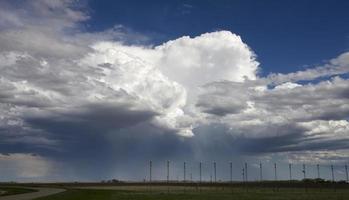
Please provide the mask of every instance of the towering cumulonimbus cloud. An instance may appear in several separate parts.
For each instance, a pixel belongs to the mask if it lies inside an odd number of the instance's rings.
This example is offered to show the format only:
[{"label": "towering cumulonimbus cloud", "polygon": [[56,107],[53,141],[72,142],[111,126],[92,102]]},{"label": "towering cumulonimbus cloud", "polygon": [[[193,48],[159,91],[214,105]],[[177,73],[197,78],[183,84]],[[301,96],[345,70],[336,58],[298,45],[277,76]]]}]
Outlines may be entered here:
[{"label": "towering cumulonimbus cloud", "polygon": [[155,48],[156,50],[160,51],[162,56],[157,65],[158,65],[165,75],[178,82],[190,88],[194,89],[207,83],[225,80],[237,82],[242,82],[245,80],[256,80],[259,62],[255,61],[256,57],[254,53],[242,40],[239,36],[227,31],[220,31],[218,32],[206,33],[194,38],[187,37],[182,37],[172,41],[167,42]]},{"label": "towering cumulonimbus cloud", "polygon": [[[260,156],[281,155],[291,152],[290,160],[311,160],[310,152],[317,152],[316,161],[333,159],[340,162],[348,158],[349,140],[348,134],[349,98],[349,57],[347,52],[319,66],[288,74],[273,74],[260,78],[258,58],[239,36],[228,31],[205,33],[195,37],[184,36],[156,46],[138,44],[148,38],[119,25],[101,32],[84,32],[81,26],[90,17],[70,1],[44,1],[26,1],[19,7],[0,1],[0,154],[0,168],[5,162],[16,167],[22,158],[24,167],[17,167],[24,172],[16,174],[20,178],[45,178],[50,173],[63,173],[50,169],[59,162],[70,169],[70,178],[86,177],[95,179],[121,173],[133,176],[130,167],[118,162],[127,160],[128,165],[137,161],[143,163],[149,158],[155,161],[168,160],[190,160],[195,161],[214,158],[218,161],[230,159],[231,155],[242,160],[248,155]],[[104,163],[103,173],[97,175],[93,172],[101,167],[100,163]]]},{"label": "towering cumulonimbus cloud", "polygon": [[104,42],[96,43],[92,48],[94,51],[90,53],[81,60],[81,67],[85,66],[104,67],[102,71],[106,76],[100,79],[104,84],[109,84],[111,88],[120,89],[138,96],[143,105],[146,105],[162,114],[154,120],[156,124],[172,129],[181,135],[188,136],[194,135],[191,131],[196,113],[187,114],[185,110],[190,110],[194,112],[192,107],[201,86],[204,84],[219,80],[226,80],[240,82],[247,80],[253,80],[257,77],[256,73],[258,64],[255,60],[255,55],[246,44],[243,43],[239,36],[226,31],[207,33],[194,38],[183,37],[152,48],[133,46],[126,46],[120,43]]}]

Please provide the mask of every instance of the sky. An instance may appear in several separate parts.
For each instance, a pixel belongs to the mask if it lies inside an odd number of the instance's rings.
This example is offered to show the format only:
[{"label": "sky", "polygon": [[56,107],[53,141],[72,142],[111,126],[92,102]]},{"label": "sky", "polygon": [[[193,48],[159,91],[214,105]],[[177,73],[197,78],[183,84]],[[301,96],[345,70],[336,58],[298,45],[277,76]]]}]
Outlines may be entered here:
[{"label": "sky", "polygon": [[194,180],[198,180],[199,163],[203,162],[203,179],[208,181],[213,172],[213,162],[217,162],[217,180],[230,180],[229,162],[233,163],[233,180],[240,180],[244,162],[248,164],[249,180],[257,180],[259,176],[259,164],[263,163],[263,179],[274,180],[274,162],[277,166],[278,179],[289,179],[288,164],[293,165],[293,178],[302,179],[302,164],[306,165],[307,178],[317,177],[316,164],[320,164],[321,178],[331,179],[330,165],[334,165],[335,180],[345,180],[344,166],[349,162],[349,20],[348,1],[225,1],[125,1],[69,0],[5,1],[0,2],[0,175],[0,181],[98,181],[111,179],[138,180],[149,179],[149,160],[153,161],[153,180],[166,180],[166,160],[170,161],[171,170],[170,177],[174,180],[183,180],[183,162],[187,162],[187,175],[192,174]]}]

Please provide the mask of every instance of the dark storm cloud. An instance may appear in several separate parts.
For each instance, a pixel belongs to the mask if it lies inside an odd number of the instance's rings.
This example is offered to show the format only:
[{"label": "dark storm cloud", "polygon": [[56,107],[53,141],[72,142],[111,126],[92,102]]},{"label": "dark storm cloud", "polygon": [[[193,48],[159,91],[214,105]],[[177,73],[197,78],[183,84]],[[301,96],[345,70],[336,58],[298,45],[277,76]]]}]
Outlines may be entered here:
[{"label": "dark storm cloud", "polygon": [[215,82],[207,84],[201,87],[201,93],[196,104],[196,106],[200,108],[203,112],[219,116],[224,116],[230,114],[237,114],[247,108],[248,93],[247,92],[247,85],[241,83],[224,81],[222,82]]},{"label": "dark storm cloud", "polygon": [[[226,155],[230,153],[238,153],[242,155],[254,155],[270,153],[290,152],[294,152],[312,150],[316,151],[329,150],[337,150],[346,149],[349,147],[348,143],[349,139],[343,139],[316,138],[304,134],[309,130],[304,127],[294,124],[288,124],[280,125],[276,124],[271,127],[257,126],[252,128],[250,127],[240,130],[237,133],[221,124],[222,125],[217,124],[206,127],[201,127],[197,129],[198,134],[191,140],[192,144],[197,147],[196,151],[201,151],[207,156],[212,154],[211,158],[219,157],[219,155]],[[266,132],[270,132],[269,135],[261,136],[260,135]],[[212,133],[214,133],[214,137],[212,137]],[[254,134],[254,137],[249,136]]]},{"label": "dark storm cloud", "polygon": [[126,104],[122,105],[94,104],[91,104],[79,107],[76,111],[68,112],[61,113],[42,117],[31,117],[29,116],[23,120],[32,126],[36,128],[43,129],[50,133],[66,134],[95,133],[104,133],[112,130],[116,130],[127,127],[136,125],[141,122],[148,121],[158,114],[154,112],[145,110],[134,110],[128,109]]},{"label": "dark storm cloud", "polygon": [[[149,160],[153,160],[155,169],[156,164],[169,160],[173,161],[191,157],[192,153],[192,149],[187,140],[183,140],[167,130],[155,127],[148,123],[142,123],[131,127],[100,133],[90,133],[89,131],[81,130],[69,134],[53,133],[62,139],[60,143],[61,151],[50,152],[48,155],[56,160],[61,161],[71,171],[72,176],[81,177],[90,180],[95,180],[115,178],[128,178],[141,180],[145,174],[144,170],[147,166]],[[47,154],[41,152],[42,156]]]},{"label": "dark storm cloud", "polygon": [[244,109],[245,107],[238,105],[237,105],[233,107],[227,107],[215,105],[209,105],[205,103],[201,102],[201,103],[196,104],[196,106],[201,107],[203,112],[210,114],[216,115],[219,116],[225,116],[225,115],[238,113]]}]

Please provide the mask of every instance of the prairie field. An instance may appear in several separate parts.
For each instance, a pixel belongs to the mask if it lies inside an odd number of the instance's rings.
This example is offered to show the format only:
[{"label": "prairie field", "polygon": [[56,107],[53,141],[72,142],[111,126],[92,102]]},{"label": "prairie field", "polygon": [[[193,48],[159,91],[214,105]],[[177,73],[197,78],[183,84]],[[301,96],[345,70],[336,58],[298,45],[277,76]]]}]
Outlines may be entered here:
[{"label": "prairie field", "polygon": [[272,199],[279,200],[345,200],[349,199],[349,191],[347,187],[336,188],[334,187],[311,187],[307,188],[303,187],[260,187],[256,186],[246,187],[234,186],[236,187],[222,186],[205,186],[199,187],[195,186],[151,185],[140,185],[100,186],[81,186],[67,187],[65,192],[37,199],[39,200],[120,200],[229,200],[268,200]]}]

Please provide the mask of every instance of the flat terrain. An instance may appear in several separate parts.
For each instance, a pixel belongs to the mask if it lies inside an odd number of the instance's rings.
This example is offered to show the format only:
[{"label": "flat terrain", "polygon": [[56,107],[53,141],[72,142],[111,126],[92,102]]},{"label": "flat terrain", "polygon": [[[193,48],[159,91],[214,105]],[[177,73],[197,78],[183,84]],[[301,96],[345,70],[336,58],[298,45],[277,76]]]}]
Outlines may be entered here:
[{"label": "flat terrain", "polygon": [[117,200],[229,200],[299,200],[349,200],[349,189],[319,188],[268,188],[247,188],[249,189],[238,187],[209,187],[201,188],[189,187],[163,186],[104,186],[89,186],[87,187],[71,188],[64,192],[50,196],[39,198],[36,200]]},{"label": "flat terrain", "polygon": [[173,182],[167,184],[163,182],[155,182],[150,184],[145,182],[139,182],[135,183],[129,182],[105,183],[80,183],[76,182],[72,183],[35,183],[6,185],[0,186],[0,190],[4,190],[9,187],[14,188],[19,192],[23,189],[33,189],[38,191],[16,195],[4,196],[0,196],[0,200],[95,200],[349,200],[349,184],[344,182],[333,183],[329,182],[280,181],[276,182],[272,181],[265,182],[252,182],[244,183],[240,182],[228,183],[212,183],[206,182],[200,183],[193,183]]}]

